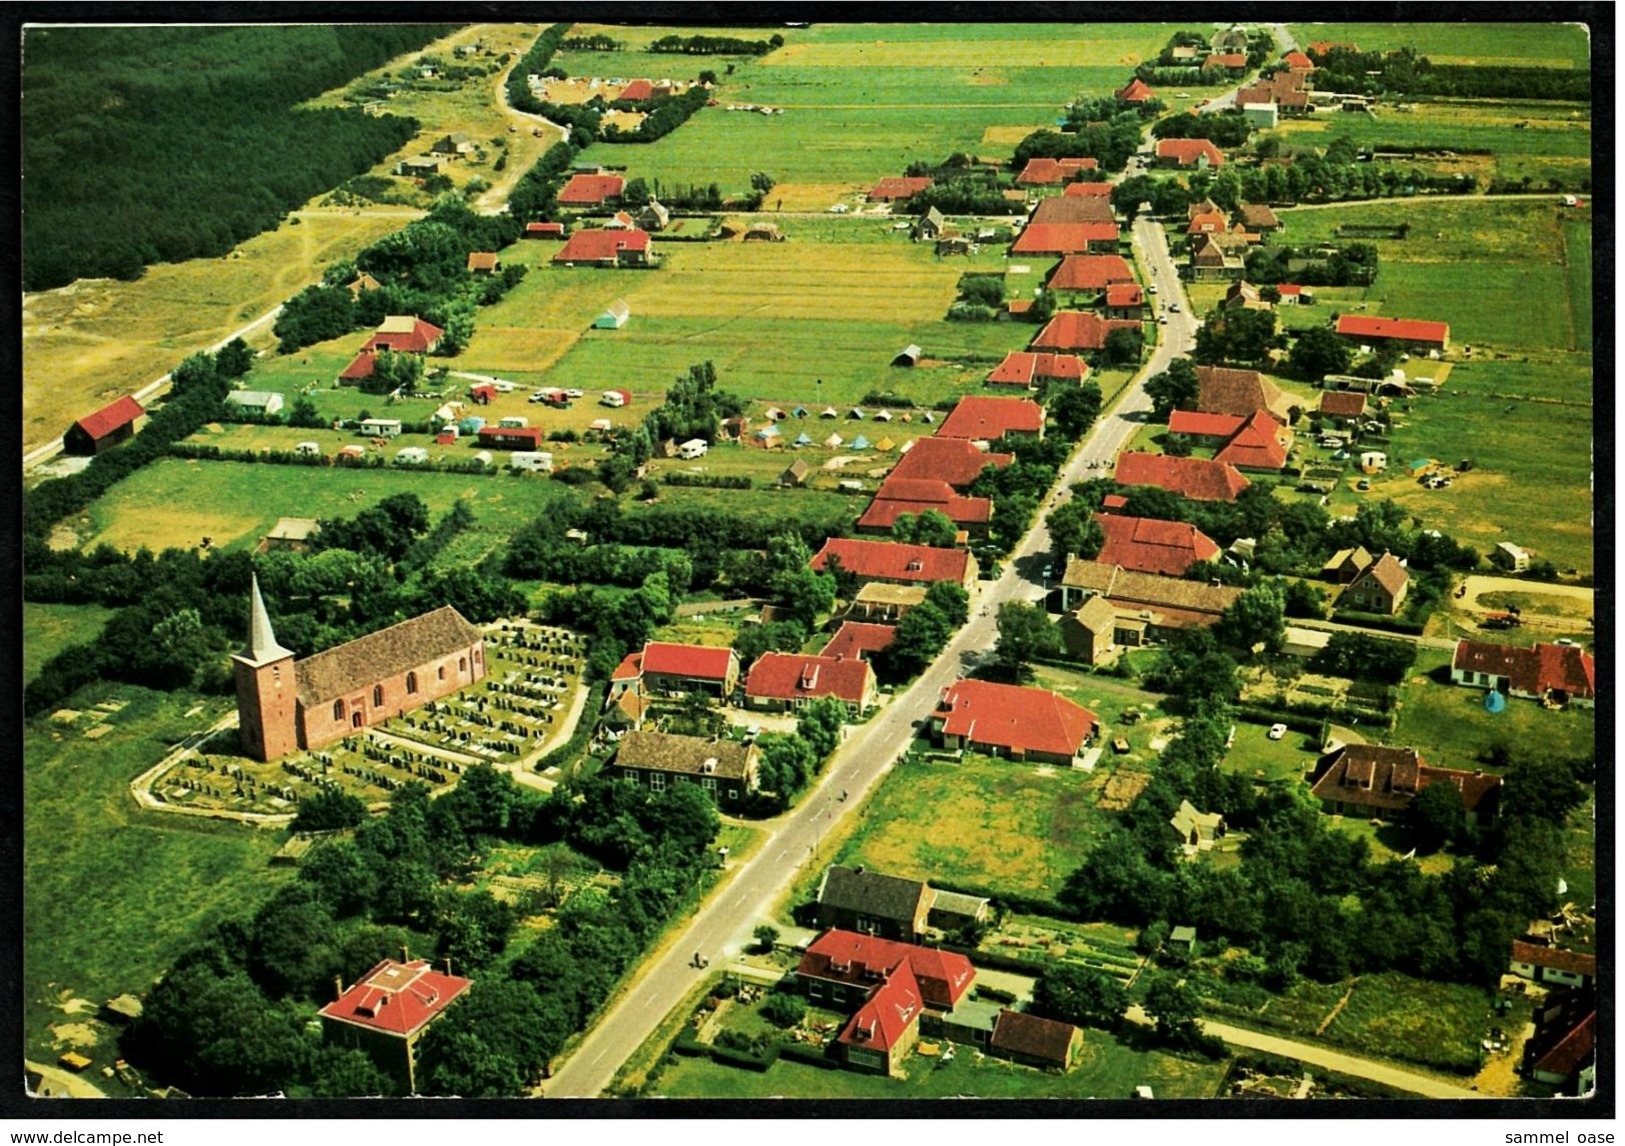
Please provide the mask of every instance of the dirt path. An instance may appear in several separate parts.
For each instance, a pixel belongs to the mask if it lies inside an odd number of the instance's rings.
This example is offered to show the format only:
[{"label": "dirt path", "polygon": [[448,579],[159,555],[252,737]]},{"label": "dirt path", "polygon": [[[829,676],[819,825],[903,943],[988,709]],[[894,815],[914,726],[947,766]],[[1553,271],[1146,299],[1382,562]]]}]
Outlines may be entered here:
[{"label": "dirt path", "polygon": [[539,115],[521,111],[510,106],[506,98],[506,83],[513,70],[522,60],[522,55],[516,55],[514,63],[496,77],[492,96],[493,106],[500,108],[512,124],[518,126],[520,136],[539,126],[543,131],[541,153],[527,161],[510,162],[498,180],[475,200],[474,209],[481,214],[498,214],[506,207],[509,196],[539,155],[556,144],[565,140],[568,134],[564,128]]},{"label": "dirt path", "polygon": [[[1483,614],[1502,610],[1479,604],[1480,597],[1493,593],[1514,593],[1559,598],[1576,601],[1586,607],[1588,616],[1594,616],[1594,588],[1523,580],[1513,578],[1473,575],[1464,580],[1465,594],[1450,601],[1452,608],[1460,612]],[[1531,606],[1521,613],[1524,623],[1566,632],[1584,627],[1586,617],[1540,612]]]}]

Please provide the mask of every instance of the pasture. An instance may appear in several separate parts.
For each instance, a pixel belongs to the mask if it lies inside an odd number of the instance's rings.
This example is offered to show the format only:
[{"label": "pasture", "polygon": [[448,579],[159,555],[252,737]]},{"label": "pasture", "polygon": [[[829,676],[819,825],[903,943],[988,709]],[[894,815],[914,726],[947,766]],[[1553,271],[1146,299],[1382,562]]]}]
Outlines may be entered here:
[{"label": "pasture", "polygon": [[1484,690],[1449,684],[1448,675],[1452,654],[1448,651],[1422,650],[1402,693],[1391,743],[1416,747],[1431,765],[1472,770],[1483,766],[1483,760],[1496,744],[1505,744],[1517,748],[1537,745],[1546,753],[1567,758],[1587,756],[1595,750],[1596,721],[1594,712],[1574,706],[1558,711],[1547,710],[1535,701],[1509,697],[1504,711],[1493,715],[1483,708]]},{"label": "pasture", "polygon": [[1411,48],[1438,64],[1515,67],[1586,68],[1589,62],[1589,32],[1583,25],[1548,23],[1293,23],[1288,27],[1301,46],[1318,40],[1357,44],[1365,52]]},{"label": "pasture", "polygon": [[95,640],[108,620],[115,613],[113,609],[97,605],[46,604],[24,601],[23,606],[23,640],[22,659],[24,684],[31,682],[45,663],[65,648]]}]

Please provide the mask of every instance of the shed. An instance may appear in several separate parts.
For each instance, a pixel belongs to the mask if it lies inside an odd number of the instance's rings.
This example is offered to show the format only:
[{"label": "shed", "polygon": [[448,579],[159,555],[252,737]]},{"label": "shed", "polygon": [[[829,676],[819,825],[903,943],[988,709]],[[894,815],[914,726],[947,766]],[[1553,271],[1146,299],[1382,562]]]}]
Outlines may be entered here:
[{"label": "shed", "polygon": [[274,415],[283,408],[284,400],[280,393],[254,390],[237,390],[226,395],[225,402],[227,406],[245,413],[266,416]]},{"label": "shed", "polygon": [[1169,934],[1167,944],[1170,949],[1182,951],[1188,954],[1192,953],[1196,943],[1197,935],[1195,928],[1191,926],[1178,926],[1173,928]]},{"label": "shed", "polygon": [[804,485],[807,475],[811,472],[811,468],[805,460],[797,459],[780,475],[779,484],[786,487],[798,487]]},{"label": "shed", "polygon": [[617,300],[609,305],[598,317],[593,324],[594,329],[621,329],[626,323],[630,314],[628,304],[623,300]]},{"label": "shed", "polygon": [[913,367],[917,365],[923,353],[922,349],[916,344],[911,344],[902,349],[894,358],[891,364],[895,366]]},{"label": "shed", "polygon": [[133,436],[136,422],[146,412],[133,397],[124,396],[100,410],[75,422],[64,435],[64,445],[69,453],[96,454]]}]

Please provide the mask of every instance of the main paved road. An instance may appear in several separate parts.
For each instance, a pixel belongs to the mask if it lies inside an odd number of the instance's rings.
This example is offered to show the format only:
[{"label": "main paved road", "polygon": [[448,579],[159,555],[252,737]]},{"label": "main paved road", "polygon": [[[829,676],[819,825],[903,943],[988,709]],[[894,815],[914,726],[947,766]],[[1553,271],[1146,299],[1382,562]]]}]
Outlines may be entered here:
[{"label": "main paved road", "polygon": [[[676,1001],[687,995],[698,974],[691,961],[696,952],[719,964],[738,952],[749,939],[752,927],[766,919],[803,866],[823,859],[820,850],[834,827],[854,813],[918,732],[916,727],[933,709],[941,691],[984,658],[996,641],[995,617],[999,603],[1042,598],[1049,541],[1041,510],[1039,520],[1019,544],[997,580],[980,584],[972,600],[970,620],[918,680],[851,735],[834,755],[824,777],[782,821],[770,840],[724,882],[675,938],[648,959],[630,987],[543,1087],[548,1097],[594,1097],[603,1091],[621,1064],[651,1035]],[[1112,409],[1103,415],[1057,479],[1056,497],[1072,483],[1109,470],[1113,458],[1144,423],[1150,403],[1143,390],[1143,380],[1165,369],[1169,359],[1191,347],[1195,330],[1161,226],[1141,219],[1133,226],[1133,243],[1162,302],[1178,303],[1151,358]]]}]

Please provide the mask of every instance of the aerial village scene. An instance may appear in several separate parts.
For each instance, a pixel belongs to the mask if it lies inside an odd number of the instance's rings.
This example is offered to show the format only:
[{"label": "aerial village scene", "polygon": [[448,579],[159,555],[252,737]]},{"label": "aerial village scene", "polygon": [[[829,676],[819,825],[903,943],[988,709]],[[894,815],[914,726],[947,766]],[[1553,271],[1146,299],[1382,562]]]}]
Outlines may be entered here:
[{"label": "aerial village scene", "polygon": [[24,28],[23,103],[23,1092],[58,1098],[1043,1099],[1462,1102],[1595,1097],[1597,1050],[1591,34],[1582,23],[454,24]]}]

